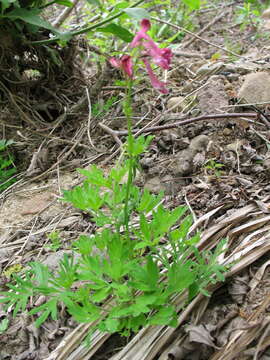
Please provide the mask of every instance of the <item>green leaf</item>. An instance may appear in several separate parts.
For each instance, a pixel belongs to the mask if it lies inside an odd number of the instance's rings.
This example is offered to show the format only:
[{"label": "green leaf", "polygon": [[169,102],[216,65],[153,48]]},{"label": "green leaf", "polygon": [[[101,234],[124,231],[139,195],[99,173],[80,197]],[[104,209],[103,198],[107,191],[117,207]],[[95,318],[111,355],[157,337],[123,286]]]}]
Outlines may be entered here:
[{"label": "green leaf", "polygon": [[136,298],[136,304],[141,305],[148,305],[155,304],[156,300],[158,299],[158,295],[156,294],[144,294],[137,297]]},{"label": "green leaf", "polygon": [[89,303],[88,302],[87,306],[81,306],[77,304],[69,305],[68,306],[68,311],[74,318],[76,320],[79,322],[85,323],[89,323],[97,320],[101,317],[100,312],[101,310],[97,307]]},{"label": "green leaf", "polygon": [[127,143],[127,151],[129,156],[132,157],[136,157],[141,154],[145,152],[148,149],[149,145],[153,139],[155,137],[151,136],[147,136],[146,138],[143,136],[139,136],[138,138],[134,139],[134,137],[130,137],[129,135]]},{"label": "green leaf", "polygon": [[101,28],[97,28],[96,31],[106,33],[110,33],[118,37],[122,40],[126,42],[131,42],[134,36],[132,33],[131,33],[126,29],[114,23],[110,23],[110,24],[106,26]]},{"label": "green leaf", "polygon": [[126,163],[125,165],[118,168],[112,168],[110,172],[109,177],[117,183],[119,183],[128,171],[128,164]]},{"label": "green leaf", "polygon": [[124,301],[125,302],[129,301],[131,296],[132,289],[126,284],[121,284],[114,282],[112,282],[111,285],[112,288],[116,290],[117,296],[118,297],[120,302]]},{"label": "green leaf", "polygon": [[47,318],[51,315],[51,317],[53,320],[57,320],[57,298],[52,298],[52,299],[45,303],[40,306],[36,307],[29,312],[30,315],[37,314],[35,313],[42,312],[41,316],[39,316],[37,320],[36,319],[35,324],[38,328],[43,322],[45,322]]},{"label": "green leaf", "polygon": [[137,243],[134,247],[134,250],[139,250],[144,248],[150,245],[149,244],[148,242],[141,242]]},{"label": "green leaf", "polygon": [[161,200],[163,196],[163,195],[162,191],[158,196],[150,194],[149,190],[145,189],[140,200],[140,202],[136,209],[138,212],[142,212],[147,213],[153,210],[155,206],[159,205],[158,204]]},{"label": "green leaf", "polygon": [[16,20],[19,19],[27,23],[43,28],[48,29],[55,33],[55,34],[60,35],[59,31],[50,24],[50,23],[38,16],[41,12],[41,10],[36,8],[34,9],[29,10],[24,8],[17,8],[8,13],[8,15],[3,16],[12,20]]},{"label": "green leaf", "polygon": [[88,4],[89,3],[91,5],[92,5],[96,6],[101,7],[101,4],[99,0],[86,0]]},{"label": "green leaf", "polygon": [[14,143],[14,141],[12,140],[7,140],[4,139],[0,140],[0,151],[1,151],[5,150],[8,146]]},{"label": "green leaf", "polygon": [[107,318],[104,323],[106,328],[108,332],[113,333],[117,332],[119,325],[120,321],[118,319],[108,318]]},{"label": "green leaf", "polygon": [[157,265],[154,261],[151,256],[148,256],[146,265],[142,267],[142,266],[134,264],[134,265],[131,271],[132,278],[130,282],[128,284],[136,289],[144,291],[156,291],[157,289],[157,285],[159,277],[159,270]]},{"label": "green leaf", "polygon": [[154,262],[153,258],[149,255],[147,258],[147,265],[146,263],[147,275],[148,279],[152,287],[154,287],[157,285],[159,277],[159,270],[158,266],[156,262]]},{"label": "green leaf", "polygon": [[95,292],[92,296],[91,294],[91,300],[94,302],[98,302],[98,303],[107,298],[109,293],[110,293],[111,290],[109,286],[107,286],[107,287]]},{"label": "green leaf", "polygon": [[177,315],[174,307],[172,306],[164,306],[155,314],[150,318],[149,323],[151,325],[167,325],[172,324],[172,322],[176,317]]},{"label": "green leaf", "polygon": [[100,193],[99,189],[94,186],[91,186],[89,183],[85,182],[83,186],[78,186],[73,189],[69,191],[63,191],[63,200],[72,203],[74,207],[78,208],[82,210],[86,210],[91,211],[89,210],[97,211],[103,206],[104,202],[104,196],[100,195]]},{"label": "green leaf", "polygon": [[[3,15],[4,11],[12,5],[12,3],[16,2],[18,0],[2,0],[0,1],[2,13]],[[1,145],[1,140],[0,143]]]},{"label": "green leaf", "polygon": [[150,19],[150,15],[149,14],[145,9],[141,8],[137,8],[133,7],[135,8],[127,8],[123,10],[127,15],[134,18],[138,20],[141,20],[145,18]]},{"label": "green leaf", "polygon": [[9,322],[8,318],[4,318],[4,319],[0,321],[0,335],[6,331],[8,327]]},{"label": "green leaf", "polygon": [[48,267],[40,263],[36,262],[31,262],[33,263],[30,263],[31,268],[33,271],[35,275],[35,277],[36,285],[39,287],[47,287],[48,285],[49,278],[51,277],[51,273],[49,272]]},{"label": "green leaf", "polygon": [[189,261],[184,264],[180,263],[172,263],[171,266],[168,271],[168,287],[167,291],[170,295],[171,294],[178,292],[182,292],[183,290],[188,288],[195,280],[195,275],[196,275],[193,270],[192,272],[191,265],[191,261]]},{"label": "green leaf", "polygon": [[62,5],[68,7],[73,7],[74,5],[71,1],[67,0],[56,0],[56,3],[60,5]]},{"label": "green leaf", "polygon": [[100,186],[102,187],[111,188],[112,184],[111,180],[104,177],[103,171],[96,166],[97,165],[92,165],[90,169],[89,170],[83,169],[77,169],[78,172],[85,176],[86,176],[88,182],[94,185]]},{"label": "green leaf", "polygon": [[190,9],[191,10],[196,10],[200,9],[200,0],[183,0],[183,4],[184,2]]},{"label": "green leaf", "polygon": [[[145,218],[144,214],[140,214],[140,229],[142,233],[144,239],[147,244],[148,242],[148,246],[151,243],[152,235],[151,227],[148,223],[146,217]],[[138,246],[135,247],[138,249]]]},{"label": "green leaf", "polygon": [[74,241],[72,245],[74,248],[74,250],[78,252],[82,255],[90,255],[90,253],[91,253],[94,241],[94,237],[87,236],[85,235],[81,235],[78,240]]}]

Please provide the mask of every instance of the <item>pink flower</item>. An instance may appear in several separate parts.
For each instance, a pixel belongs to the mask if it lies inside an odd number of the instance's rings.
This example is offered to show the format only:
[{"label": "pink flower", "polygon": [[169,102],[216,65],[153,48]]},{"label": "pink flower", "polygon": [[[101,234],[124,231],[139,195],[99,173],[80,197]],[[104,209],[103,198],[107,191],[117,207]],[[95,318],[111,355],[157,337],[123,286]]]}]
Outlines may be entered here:
[{"label": "pink flower", "polygon": [[113,57],[109,59],[109,61],[112,66],[122,70],[126,73],[129,78],[132,78],[133,74],[133,68],[132,59],[130,55],[123,55],[120,59],[120,60]]},{"label": "pink flower", "polygon": [[164,69],[168,70],[171,62],[172,54],[171,50],[168,48],[161,49],[157,47],[157,46],[153,41],[149,41],[147,42],[143,42],[143,45],[147,51],[146,52],[145,54],[148,55],[153,58],[154,63],[158,66]]},{"label": "pink flower", "polygon": [[139,31],[138,31],[130,45],[132,48],[142,45],[145,49],[144,55],[146,55],[152,57],[155,64],[165,69],[169,69],[169,66],[171,62],[172,55],[172,51],[168,48],[160,49],[157,45],[146,32],[151,28],[151,24],[149,20],[147,19],[143,19],[141,23],[141,27]]},{"label": "pink flower", "polygon": [[[153,40],[147,33],[151,27],[151,22],[147,19],[143,19],[141,22],[141,27],[134,37],[133,41],[131,42],[130,47],[133,48],[140,46],[143,47],[142,56],[142,60],[145,65],[148,75],[149,75],[152,86],[159,91],[164,94],[168,94],[168,90],[166,87],[164,82],[159,81],[155,75],[147,58],[148,57],[152,58],[154,63],[158,66],[164,69],[168,70],[170,65],[172,56],[173,56],[172,51],[168,48],[159,48],[157,44]],[[132,79],[133,75],[133,65],[132,61],[131,56],[127,55],[123,55],[119,60],[113,57],[109,60],[110,64],[115,67],[122,70],[128,77]]]},{"label": "pink flower", "polygon": [[141,45],[141,41],[142,39],[146,40],[150,40],[153,41],[148,34],[145,33],[151,28],[151,24],[149,20],[147,19],[143,19],[141,22],[141,28],[136,34],[133,40],[130,45],[132,49],[133,48],[136,47],[140,45]]},{"label": "pink flower", "polygon": [[148,61],[144,58],[142,60],[144,63],[150,79],[150,81],[153,87],[159,91],[164,94],[166,94],[168,93],[168,89],[165,87],[165,83],[158,80],[154,73],[153,72],[151,66]]}]

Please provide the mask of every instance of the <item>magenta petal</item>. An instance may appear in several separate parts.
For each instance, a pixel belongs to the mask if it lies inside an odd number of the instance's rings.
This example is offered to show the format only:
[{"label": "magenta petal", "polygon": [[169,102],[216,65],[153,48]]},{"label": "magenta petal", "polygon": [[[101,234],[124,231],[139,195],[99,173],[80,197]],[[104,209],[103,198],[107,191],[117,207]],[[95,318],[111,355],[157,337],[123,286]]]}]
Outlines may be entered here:
[{"label": "magenta petal", "polygon": [[170,66],[171,60],[173,56],[172,50],[168,48],[163,48],[161,51],[163,59],[166,59],[169,67],[169,64]]},{"label": "magenta petal", "polygon": [[151,27],[151,24],[149,20],[147,19],[142,19],[141,24],[141,30],[146,33]]},{"label": "magenta petal", "polygon": [[169,69],[170,61],[171,63],[172,54],[171,50],[167,48],[161,49],[156,45],[152,39],[151,40],[143,42],[143,45],[147,51],[146,52],[147,55],[151,57],[156,65],[163,68],[164,69],[168,70]]},{"label": "magenta petal", "polygon": [[141,22],[141,27],[140,29],[136,34],[130,45],[131,48],[137,47],[137,46],[141,45],[141,40],[152,40],[146,32],[151,28],[151,24],[149,20],[147,19],[143,19]]},{"label": "magenta petal", "polygon": [[121,66],[119,59],[117,59],[114,57],[113,57],[109,59],[110,64],[114,67],[118,68],[122,67]]},{"label": "magenta petal", "polygon": [[123,55],[121,58],[120,63],[121,61],[121,66],[123,70],[128,76],[128,77],[132,78],[133,74],[133,67],[132,60],[131,56],[127,55]]},{"label": "magenta petal", "polygon": [[153,87],[159,91],[164,94],[166,94],[168,93],[168,89],[165,87],[165,83],[158,80],[154,73],[153,73],[152,69],[150,65],[146,59],[142,59],[146,67],[146,69],[150,78],[151,83]]}]

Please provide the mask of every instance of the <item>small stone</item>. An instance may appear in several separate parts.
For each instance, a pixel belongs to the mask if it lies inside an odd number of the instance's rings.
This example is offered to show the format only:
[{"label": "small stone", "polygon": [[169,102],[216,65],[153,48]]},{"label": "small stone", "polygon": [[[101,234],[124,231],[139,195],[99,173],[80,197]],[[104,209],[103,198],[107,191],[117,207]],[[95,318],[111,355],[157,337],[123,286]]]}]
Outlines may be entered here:
[{"label": "small stone", "polygon": [[268,158],[263,161],[263,165],[268,174],[270,174],[270,158]]},{"label": "small stone", "polygon": [[217,112],[222,108],[224,108],[229,105],[229,100],[228,95],[225,89],[224,80],[222,77],[215,75],[210,78],[206,86],[198,92],[198,100],[200,109],[204,114],[208,114],[212,113]]},{"label": "small stone", "polygon": [[236,73],[231,73],[227,75],[227,79],[231,81],[238,81],[240,75]]},{"label": "small stone", "polygon": [[38,194],[34,195],[31,199],[27,199],[23,204],[21,212],[21,215],[33,215],[37,214],[41,212],[52,202],[53,198],[54,198],[52,193],[48,192]]},{"label": "small stone", "polygon": [[258,104],[263,103],[270,103],[270,75],[266,72],[259,72],[255,73],[247,74],[245,80],[238,93],[238,98],[244,103]]},{"label": "small stone", "polygon": [[231,143],[226,146],[226,150],[235,152],[236,153],[242,153],[242,147],[245,143],[247,141],[243,140],[237,140],[233,143]]},{"label": "small stone", "polygon": [[186,176],[191,174],[193,170],[193,152],[188,149],[181,151],[177,154],[177,159],[174,166],[173,171],[176,176]]},{"label": "small stone", "polygon": [[210,141],[208,136],[201,134],[203,135],[199,135],[192,139],[190,144],[189,149],[195,154],[199,152],[205,151],[209,142]]},{"label": "small stone", "polygon": [[223,62],[217,62],[215,63],[205,64],[198,69],[196,75],[198,76],[202,76],[210,74],[215,74],[223,69],[225,66]]},{"label": "small stone", "polygon": [[270,21],[270,8],[267,8],[267,9],[263,11],[262,16],[263,19],[269,19]]},{"label": "small stone", "polygon": [[149,190],[151,192],[157,194],[162,191],[166,190],[165,189],[159,177],[154,177],[147,180],[144,186],[144,188]]},{"label": "small stone", "polygon": [[263,30],[268,31],[270,30],[270,19],[269,21],[268,19],[264,21],[262,28]]},{"label": "small stone", "polygon": [[175,112],[180,112],[184,109],[185,105],[184,100],[185,98],[180,96],[178,97],[173,97],[168,100],[167,104],[167,108],[168,110],[173,109],[170,111]]},{"label": "small stone", "polygon": [[229,128],[225,128],[224,130],[223,128],[223,134],[224,136],[228,136],[231,135],[232,131],[233,130]]}]

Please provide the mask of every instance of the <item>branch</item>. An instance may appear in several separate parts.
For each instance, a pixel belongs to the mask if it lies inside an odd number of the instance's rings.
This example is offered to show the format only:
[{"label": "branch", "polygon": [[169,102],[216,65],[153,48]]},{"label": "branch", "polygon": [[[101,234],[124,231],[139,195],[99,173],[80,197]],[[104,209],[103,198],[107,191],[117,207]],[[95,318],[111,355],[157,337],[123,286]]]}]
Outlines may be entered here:
[{"label": "branch", "polygon": [[[133,129],[132,133],[138,133],[136,132],[142,133],[155,132],[163,130],[170,129],[189,124],[201,121],[208,120],[213,120],[220,119],[222,120],[230,118],[238,118],[242,117],[249,118],[253,118],[257,119],[258,118],[258,114],[254,112],[255,113],[227,113],[221,114],[203,115],[185,120],[182,120],[174,123],[158,126],[150,127],[143,129]],[[110,133],[114,132],[114,136],[119,136],[126,135],[129,133],[125,130],[123,131],[119,131],[113,130],[111,129]],[[245,121],[255,124],[264,125],[248,119],[245,119]],[[107,131],[108,133],[108,129],[106,129]]]},{"label": "branch", "polygon": [[[121,11],[116,14],[106,19],[88,27],[72,32],[69,32],[62,34],[70,36],[70,38],[78,35],[92,31],[97,28],[106,24],[119,17],[125,13],[124,11]],[[61,36],[57,36],[53,38],[45,40],[37,41],[30,42],[30,44],[35,45],[43,45],[53,43],[59,40],[61,40]],[[140,0],[130,6],[132,8],[137,6],[145,1],[146,0]]]}]

